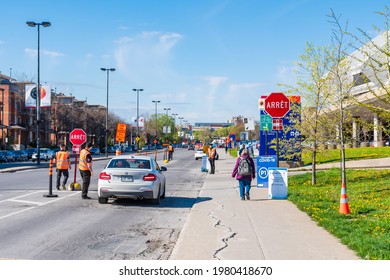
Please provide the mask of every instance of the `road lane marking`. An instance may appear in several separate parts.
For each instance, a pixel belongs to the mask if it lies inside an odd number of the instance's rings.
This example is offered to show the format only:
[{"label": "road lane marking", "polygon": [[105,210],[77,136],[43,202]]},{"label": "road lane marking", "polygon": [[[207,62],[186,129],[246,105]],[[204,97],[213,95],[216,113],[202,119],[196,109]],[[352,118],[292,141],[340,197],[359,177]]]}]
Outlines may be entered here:
[{"label": "road lane marking", "polygon": [[6,201],[17,202],[31,204],[35,204],[40,205],[44,203],[38,202],[24,200],[10,199],[9,199]]},{"label": "road lane marking", "polygon": [[43,191],[35,191],[37,192],[33,192],[29,193],[19,196],[3,200],[0,201],[0,203],[3,202],[9,201],[12,200],[16,200],[20,198],[23,198],[27,196],[33,195],[35,194],[45,192]]},{"label": "road lane marking", "polygon": [[[76,195],[80,195],[80,192],[76,192],[62,197],[56,198],[52,200],[42,203],[38,205],[34,206],[18,211],[2,216],[0,216],[0,220],[3,219],[19,214],[45,205],[62,200],[63,199]],[[39,191],[37,192],[33,192],[36,193],[41,193],[46,191]],[[10,201],[13,199],[10,199],[1,201],[0,202],[6,201]],[[23,195],[25,196],[21,196],[19,197],[24,197],[28,195]],[[12,198],[15,199],[17,198]]]}]

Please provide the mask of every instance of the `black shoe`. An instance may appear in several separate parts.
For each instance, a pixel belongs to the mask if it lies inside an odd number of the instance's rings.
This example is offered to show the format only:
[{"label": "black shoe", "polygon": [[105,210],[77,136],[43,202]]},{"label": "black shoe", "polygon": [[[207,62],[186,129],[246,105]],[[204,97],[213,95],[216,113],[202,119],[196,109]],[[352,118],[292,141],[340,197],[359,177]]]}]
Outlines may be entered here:
[{"label": "black shoe", "polygon": [[249,200],[250,200],[250,198],[249,193],[246,193],[246,199]]},{"label": "black shoe", "polygon": [[60,190],[59,186],[56,186],[56,189],[59,190]]},{"label": "black shoe", "polygon": [[91,197],[86,196],[82,196],[82,199],[91,199]]},{"label": "black shoe", "polygon": [[245,197],[241,197],[241,200],[245,200]]}]

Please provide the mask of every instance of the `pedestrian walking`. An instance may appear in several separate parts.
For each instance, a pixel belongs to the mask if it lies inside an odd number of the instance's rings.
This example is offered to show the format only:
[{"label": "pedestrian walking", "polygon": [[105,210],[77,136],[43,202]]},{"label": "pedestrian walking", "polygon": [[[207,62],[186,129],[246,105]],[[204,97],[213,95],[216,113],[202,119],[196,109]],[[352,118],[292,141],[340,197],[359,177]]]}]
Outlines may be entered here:
[{"label": "pedestrian walking", "polygon": [[81,195],[82,199],[90,199],[92,198],[88,196],[88,191],[90,183],[91,177],[93,175],[92,164],[92,157],[90,151],[92,147],[92,143],[87,143],[85,147],[80,153],[79,166],[78,166],[83,181],[82,186],[82,191]]},{"label": "pedestrian walking", "polygon": [[239,188],[240,196],[241,200],[246,200],[244,199],[250,200],[250,196],[251,182],[253,178],[254,180],[256,175],[255,171],[255,167],[253,159],[249,155],[248,151],[245,147],[242,151],[241,156],[237,160],[234,168],[232,173],[232,177],[237,179],[239,182]]},{"label": "pedestrian walking", "polygon": [[210,174],[215,174],[215,160],[217,155],[216,146],[214,143],[209,149],[208,155],[208,159],[210,163]]},{"label": "pedestrian walking", "polygon": [[55,158],[57,175],[56,186],[57,190],[60,190],[60,184],[62,175],[63,176],[63,180],[61,186],[63,190],[66,190],[66,184],[69,177],[69,170],[71,169],[70,154],[67,150],[65,145],[61,143],[60,147],[60,151],[57,152]]}]

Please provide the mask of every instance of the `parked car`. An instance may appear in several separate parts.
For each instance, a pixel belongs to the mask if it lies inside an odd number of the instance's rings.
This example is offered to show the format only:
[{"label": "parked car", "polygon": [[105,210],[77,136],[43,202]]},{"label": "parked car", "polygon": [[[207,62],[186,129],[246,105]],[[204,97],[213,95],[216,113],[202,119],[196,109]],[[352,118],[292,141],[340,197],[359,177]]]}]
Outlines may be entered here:
[{"label": "parked car", "polygon": [[199,148],[195,151],[194,159],[195,157],[195,160],[201,159],[203,156],[207,156],[206,155],[203,151],[203,149]]},{"label": "parked car", "polygon": [[116,153],[116,151],[115,147],[111,146],[108,146],[107,149],[107,153]]},{"label": "parked car", "polygon": [[53,153],[56,154],[59,150],[60,152],[60,148],[58,147],[56,147],[52,149]]},{"label": "parked car", "polygon": [[4,162],[6,163],[8,162],[7,157],[7,151],[0,150],[0,162]]},{"label": "parked car", "polygon": [[94,155],[100,155],[100,149],[96,147],[93,147],[90,151],[91,154]]},{"label": "parked car", "polygon": [[147,151],[151,148],[147,145],[143,145],[145,146],[142,146],[141,150],[143,151]]},{"label": "parked car", "polygon": [[16,150],[14,151],[13,152],[13,153],[15,157],[16,161],[28,161],[28,155],[26,151],[24,150]]},{"label": "parked car", "polygon": [[188,150],[194,150],[194,146],[191,144],[189,145],[188,146]]},{"label": "parked car", "polygon": [[132,152],[133,150],[131,146],[127,146],[125,149],[125,152]]},{"label": "parked car", "polygon": [[[55,156],[54,152],[51,149],[47,148],[40,148],[40,160],[44,160],[47,161]],[[34,152],[32,156],[32,160],[34,163],[37,159],[37,152]]]},{"label": "parked car", "polygon": [[28,159],[32,159],[32,155],[35,151],[36,153],[36,148],[28,148],[24,151],[26,151],[28,155]]},{"label": "parked car", "polygon": [[2,150],[4,151],[0,151],[1,153],[1,159],[2,157],[1,161],[4,162],[12,162],[16,161],[16,159],[12,151]]},{"label": "parked car", "polygon": [[152,157],[146,156],[122,155],[112,158],[99,175],[98,186],[98,201],[102,204],[107,203],[109,198],[149,199],[154,205],[160,205],[160,198],[165,198],[166,182],[165,175],[161,172],[167,170],[167,168],[162,166],[160,167]]}]

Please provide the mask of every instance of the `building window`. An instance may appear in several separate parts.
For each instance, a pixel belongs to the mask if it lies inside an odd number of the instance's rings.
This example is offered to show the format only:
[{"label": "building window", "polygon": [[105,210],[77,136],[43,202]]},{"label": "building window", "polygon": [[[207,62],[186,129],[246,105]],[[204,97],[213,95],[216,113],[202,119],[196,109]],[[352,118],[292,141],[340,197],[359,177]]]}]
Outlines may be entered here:
[{"label": "building window", "polygon": [[360,73],[353,75],[353,80],[354,86],[358,86],[369,83],[370,82],[372,82],[363,74],[365,73]]}]

